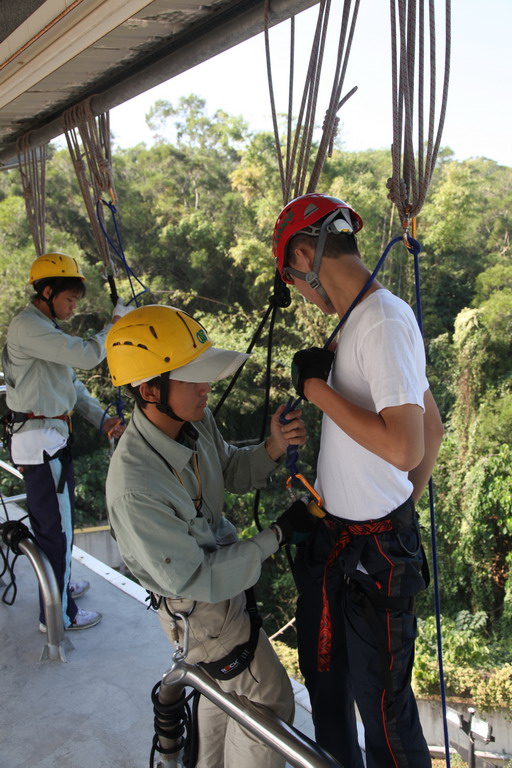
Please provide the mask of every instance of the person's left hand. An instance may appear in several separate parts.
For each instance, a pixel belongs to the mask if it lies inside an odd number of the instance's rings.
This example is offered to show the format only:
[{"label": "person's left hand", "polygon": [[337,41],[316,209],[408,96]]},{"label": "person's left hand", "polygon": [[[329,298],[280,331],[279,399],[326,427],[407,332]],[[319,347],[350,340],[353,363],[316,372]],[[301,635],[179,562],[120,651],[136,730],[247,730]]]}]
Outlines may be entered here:
[{"label": "person's left hand", "polygon": [[307,437],[307,431],[304,423],[301,417],[302,411],[299,409],[289,412],[286,416],[286,423],[281,425],[280,418],[285,410],[285,406],[281,405],[276,411],[272,417],[270,427],[270,436],[265,443],[267,452],[272,459],[277,461],[290,445],[301,446],[305,444]]},{"label": "person's left hand", "polygon": [[110,439],[112,437],[119,438],[126,428],[126,425],[122,423],[121,418],[117,417],[110,417],[105,419],[102,426],[102,431],[107,434]]}]

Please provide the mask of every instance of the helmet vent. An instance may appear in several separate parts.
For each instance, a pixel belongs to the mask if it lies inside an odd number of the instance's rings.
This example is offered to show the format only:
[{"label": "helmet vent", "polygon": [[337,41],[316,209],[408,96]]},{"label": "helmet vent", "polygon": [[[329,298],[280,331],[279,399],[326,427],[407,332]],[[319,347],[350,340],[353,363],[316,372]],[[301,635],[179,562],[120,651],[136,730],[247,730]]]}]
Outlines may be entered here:
[{"label": "helmet vent", "polygon": [[180,313],[177,313],[177,316],[181,321],[187,330],[192,342],[193,347],[196,348],[197,346],[194,336],[192,332],[184,318]]},{"label": "helmet vent", "polygon": [[154,327],[153,326],[149,326],[149,330],[156,340],[157,338],[158,340],[158,336],[156,331]]},{"label": "helmet vent", "polygon": [[305,218],[318,211],[319,210],[317,205],[310,203],[306,208],[304,212],[304,218]]},{"label": "helmet vent", "polygon": [[137,347],[140,348],[147,350],[148,348],[147,346],[141,343],[137,344]]}]

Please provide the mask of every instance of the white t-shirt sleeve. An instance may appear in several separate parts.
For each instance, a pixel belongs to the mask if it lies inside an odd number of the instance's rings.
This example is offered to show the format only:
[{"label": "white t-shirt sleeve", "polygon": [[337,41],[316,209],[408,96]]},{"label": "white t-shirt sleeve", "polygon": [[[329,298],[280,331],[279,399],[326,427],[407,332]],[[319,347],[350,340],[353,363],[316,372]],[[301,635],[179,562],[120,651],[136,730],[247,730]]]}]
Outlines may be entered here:
[{"label": "white t-shirt sleeve", "polygon": [[415,404],[423,407],[424,392],[428,389],[428,382],[424,373],[419,373],[425,370],[425,354],[418,330],[400,319],[389,320],[378,323],[369,330],[360,349],[360,365],[365,380],[369,382],[372,400],[377,414],[385,408],[409,404]]}]

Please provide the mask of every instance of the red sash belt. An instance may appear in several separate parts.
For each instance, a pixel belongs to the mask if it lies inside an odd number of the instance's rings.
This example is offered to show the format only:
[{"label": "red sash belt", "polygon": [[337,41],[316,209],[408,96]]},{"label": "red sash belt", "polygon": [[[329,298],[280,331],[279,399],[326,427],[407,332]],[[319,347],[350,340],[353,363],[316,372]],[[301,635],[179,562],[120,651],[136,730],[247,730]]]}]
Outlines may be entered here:
[{"label": "red sash belt", "polygon": [[[393,530],[393,524],[391,519],[388,517],[382,520],[345,524],[342,531],[327,559],[324,570],[322,588],[322,612],[320,620],[318,643],[318,672],[330,671],[332,644],[332,626],[327,589],[327,578],[331,567],[341,552],[349,543],[353,536],[376,534]],[[325,519],[324,523],[332,528],[335,524],[332,519]]]}]

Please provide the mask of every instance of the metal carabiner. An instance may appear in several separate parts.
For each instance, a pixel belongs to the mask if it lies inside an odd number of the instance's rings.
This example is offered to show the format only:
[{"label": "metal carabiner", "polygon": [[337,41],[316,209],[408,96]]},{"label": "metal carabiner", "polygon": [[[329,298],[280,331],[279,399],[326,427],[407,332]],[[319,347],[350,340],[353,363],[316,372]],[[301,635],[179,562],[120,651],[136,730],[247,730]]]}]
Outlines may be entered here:
[{"label": "metal carabiner", "polygon": [[403,233],[402,238],[403,236],[404,245],[409,251],[412,250],[412,246],[409,240],[409,236],[416,240],[416,216],[410,217],[408,212],[402,223]]},{"label": "metal carabiner", "polygon": [[[183,621],[183,644],[179,645],[179,636],[177,630],[177,624],[174,620],[174,628],[171,621],[171,630],[173,633],[173,639],[175,635],[177,640],[177,647],[173,654],[172,658],[174,662],[185,660],[188,654],[189,646],[189,624],[187,616],[185,614],[175,613],[175,616]],[[176,630],[176,635],[174,634],[174,630]]]},{"label": "metal carabiner", "polygon": [[[302,474],[298,473],[293,476],[289,476],[286,482],[286,488],[292,493],[292,483],[295,479],[299,480],[308,491],[312,495],[317,508],[323,511],[323,500],[313,487]],[[316,513],[317,512],[311,512],[317,516],[323,516]]]}]

